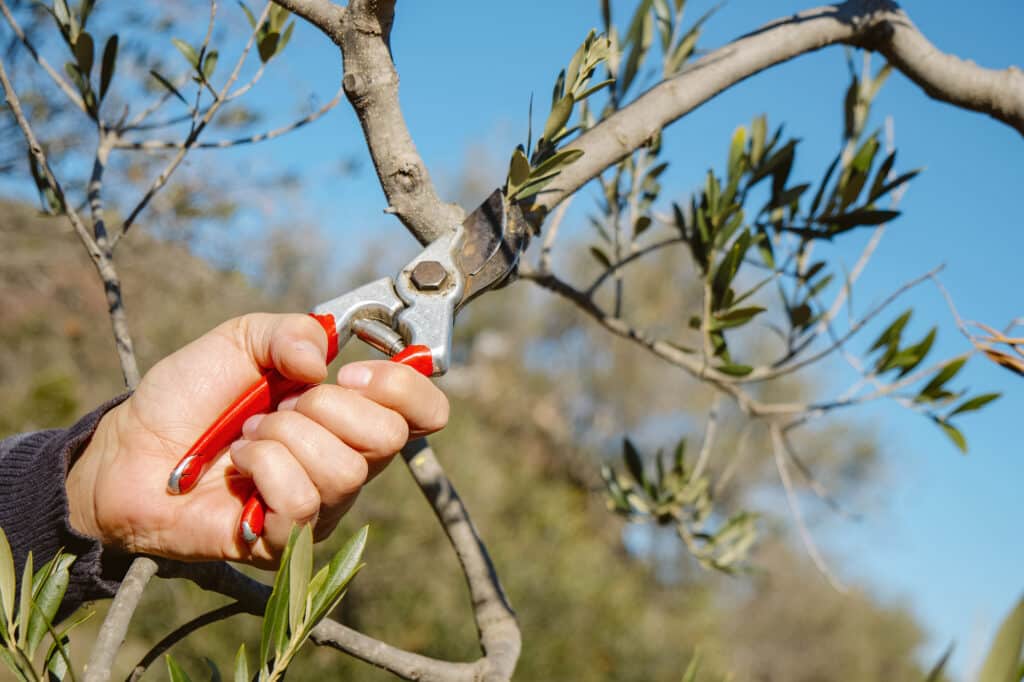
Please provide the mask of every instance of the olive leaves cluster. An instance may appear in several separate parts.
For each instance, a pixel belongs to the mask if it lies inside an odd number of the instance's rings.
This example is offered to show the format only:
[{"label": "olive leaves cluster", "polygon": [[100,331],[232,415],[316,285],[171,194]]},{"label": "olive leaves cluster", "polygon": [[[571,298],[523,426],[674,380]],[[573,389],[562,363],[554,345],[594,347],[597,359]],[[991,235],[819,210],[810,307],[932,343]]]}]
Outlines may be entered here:
[{"label": "olive leaves cluster", "polygon": [[[5,534],[0,529],[0,639],[0,658],[18,681],[23,682],[75,680],[67,648],[69,633],[72,629],[92,615],[89,611],[65,625],[58,631],[54,621],[70,580],[70,567],[76,557],[60,551],[53,559],[34,572],[32,552],[28,553],[19,584],[17,579],[13,556]],[[36,662],[36,652],[48,638],[50,643],[41,662]]]},{"label": "olive leaves cluster", "polygon": [[[659,525],[673,527],[692,555],[703,567],[732,573],[745,568],[749,552],[756,538],[755,515],[748,512],[740,512],[719,523],[716,529],[710,529],[718,519],[712,501],[710,480],[687,465],[685,458],[685,440],[681,440],[670,455],[660,450],[651,457],[644,457],[628,437],[623,442],[623,471],[618,471],[605,463],[600,469],[607,493],[609,509],[633,522],[653,522]],[[654,472],[648,472],[644,462],[653,460]]]},{"label": "olive leaves cluster", "polygon": [[[282,679],[293,658],[308,639],[314,627],[338,605],[345,595],[348,584],[364,565],[361,560],[367,539],[368,527],[364,526],[345,543],[326,565],[313,575],[313,540],[310,525],[292,529],[264,614],[262,632],[255,674],[251,676],[245,644],[241,645],[236,654],[233,675],[234,682],[249,682],[253,679],[263,682],[271,682]],[[166,659],[170,682],[191,682],[191,678],[169,654]],[[215,673],[215,679],[221,679],[215,666],[208,661]]]}]

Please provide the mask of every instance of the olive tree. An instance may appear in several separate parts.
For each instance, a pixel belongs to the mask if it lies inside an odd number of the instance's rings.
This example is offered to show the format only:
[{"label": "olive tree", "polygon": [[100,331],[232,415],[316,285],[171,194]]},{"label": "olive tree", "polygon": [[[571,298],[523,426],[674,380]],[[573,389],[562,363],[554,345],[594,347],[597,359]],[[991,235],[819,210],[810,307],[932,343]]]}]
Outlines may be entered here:
[{"label": "olive tree", "polygon": [[[672,528],[698,562],[712,570],[742,571],[756,535],[756,516],[743,509],[722,509],[714,493],[758,442],[764,444],[807,552],[824,575],[834,580],[802,517],[795,476],[831,505],[838,504],[801,451],[801,431],[830,414],[875,401],[892,400],[945,432],[957,449],[968,450],[958,418],[997,399],[997,393],[967,393],[956,378],[971,355],[979,354],[1024,375],[1024,344],[1010,332],[963,321],[949,298],[950,316],[966,338],[963,354],[934,358],[935,327],[920,338],[905,338],[912,310],[893,311],[903,293],[923,283],[941,287],[938,268],[902,282],[881,303],[859,315],[841,315],[917,170],[898,164],[893,136],[869,126],[872,102],[893,68],[903,73],[929,97],[982,113],[1024,134],[1024,75],[1017,66],[993,71],[943,52],[925,37],[896,3],[885,0],[850,0],[781,18],[715,49],[697,49],[708,14],[689,22],[683,0],[642,0],[621,23],[614,20],[611,0],[600,2],[601,26],[566,45],[564,68],[553,65],[551,103],[531,101],[527,138],[511,152],[504,198],[524,211],[534,235],[534,256],[519,268],[520,281],[565,300],[609,334],[637,345],[672,369],[704,385],[714,398],[693,458],[682,440],[651,456],[624,437],[622,463],[600,468],[610,509],[632,520],[647,520]],[[420,244],[427,245],[463,221],[467,209],[440,197],[404,120],[391,44],[395,0],[276,0],[255,11],[242,4],[250,29],[233,64],[223,63],[218,0],[209,1],[205,37],[196,45],[174,37],[167,50],[122,46],[114,23],[100,21],[106,4],[57,0],[40,10],[0,2],[20,65],[41,75],[78,126],[69,137],[89,169],[80,180],[60,176],[53,141],[41,139],[2,59],[0,77],[11,118],[28,146],[28,166],[45,210],[65,217],[90,257],[107,297],[113,337],[128,390],[140,381],[129,316],[123,302],[115,250],[158,199],[191,150],[260,143],[312,123],[346,97],[357,116],[390,212]],[[476,662],[448,662],[399,649],[339,624],[328,616],[357,567],[366,532],[353,537],[321,572],[312,574],[309,531],[295,531],[273,589],[224,564],[186,564],[139,556],[128,569],[85,668],[85,680],[106,680],[145,586],[153,576],[184,577],[237,601],[185,624],[151,652],[138,674],[169,644],[208,623],[242,611],[265,616],[264,637],[254,669],[261,679],[277,679],[307,637],[412,680],[510,680],[522,645],[516,619],[481,537],[430,445],[418,439],[401,454],[457,554],[470,592],[482,655]],[[660,179],[668,165],[661,142],[669,127],[720,93],[768,68],[826,48],[846,48],[851,54],[840,146],[817,178],[792,178],[799,142],[759,115],[722,142],[723,157],[686,201],[666,199]],[[210,139],[219,122],[246,114],[235,107],[288,48],[296,20],[309,22],[341,51],[340,88],[326,104],[285,125],[235,138]],[[649,321],[630,300],[631,273],[666,252],[678,253],[692,286],[680,296],[677,319]],[[584,254],[599,273],[588,282],[573,282],[552,265],[560,225],[572,197],[587,187],[597,195],[592,246]],[[798,400],[786,396],[785,380],[837,356],[850,365],[859,379],[837,394]],[[30,655],[50,622],[37,623],[26,642],[9,608],[3,635],[11,665],[28,679],[35,673]],[[843,273],[821,248],[864,229],[872,233],[853,269]],[[52,615],[65,557],[37,576],[39,607],[23,602],[22,611]],[[106,179],[110,165],[132,157],[145,182],[112,184]],[[740,435],[726,459],[712,462],[716,440],[725,422]],[[52,668],[60,678],[69,671],[60,633],[53,632]],[[852,351],[852,342],[875,323],[885,324],[864,355]],[[36,42],[59,45],[63,63],[51,65]],[[249,678],[250,660],[243,647],[237,655],[236,680]],[[86,128],[96,137],[93,149],[81,146]],[[172,680],[187,676],[169,659]],[[0,589],[9,605],[13,581]]]}]

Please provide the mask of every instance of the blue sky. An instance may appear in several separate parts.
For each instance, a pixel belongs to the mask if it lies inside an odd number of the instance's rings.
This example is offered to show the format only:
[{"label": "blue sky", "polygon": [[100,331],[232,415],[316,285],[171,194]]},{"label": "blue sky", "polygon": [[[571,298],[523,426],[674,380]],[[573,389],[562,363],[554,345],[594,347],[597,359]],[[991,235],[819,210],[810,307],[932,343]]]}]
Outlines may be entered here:
[{"label": "blue sky", "polygon": [[[1019,428],[1024,382],[1005,371],[974,360],[962,376],[975,391],[1002,390],[1005,398],[962,422],[972,448],[963,458],[932,425],[891,405],[859,414],[884,444],[886,476],[882,487],[866,500],[861,524],[837,521],[816,530],[846,576],[866,582],[885,599],[907,603],[931,630],[930,656],[956,639],[955,671],[963,674],[975,667],[996,623],[1024,591],[1022,532],[1024,460]],[[917,87],[897,73],[876,100],[876,125],[886,113],[894,116],[900,168],[927,167],[901,202],[904,216],[892,225],[861,282],[855,303],[862,311],[907,279],[945,262],[943,278],[965,317],[999,325],[1024,314],[1024,287],[1019,280],[1024,242],[1022,189],[1024,140],[1004,124],[927,99]],[[597,0],[523,0],[503,3],[456,0],[432,3],[401,1],[393,37],[405,116],[422,156],[443,193],[468,165],[500,185],[510,149],[525,138],[527,103],[531,93],[545,103],[554,76],[589,29],[600,24]],[[668,195],[682,196],[699,182],[709,165],[721,165],[732,129],[762,112],[803,140],[795,176],[818,177],[838,145],[841,96],[848,82],[843,49],[831,48],[768,71],[727,92],[668,129],[665,142],[672,167],[664,178]],[[382,242],[411,254],[416,247],[397,222],[381,214],[386,203],[370,167],[356,119],[345,102],[323,120],[297,133],[227,156],[251,167],[290,168],[309,180],[296,219],[321,224],[337,245],[340,262],[355,263],[367,241]],[[1024,4],[1016,0],[965,3],[906,2],[913,21],[940,47],[992,68],[1024,63]],[[279,109],[283,91],[301,102],[313,91],[321,102],[333,95],[339,77],[337,49],[312,29],[300,24],[285,58],[272,65],[253,102],[270,111],[275,126],[292,112]],[[700,47],[713,48],[768,21],[813,5],[781,0],[730,0],[709,23]],[[951,356],[966,349],[942,300],[933,288],[924,287],[907,301],[917,306],[912,335],[939,323],[938,351]],[[363,171],[349,178],[335,172],[343,158],[359,160]],[[694,0],[688,12],[699,17],[712,3]],[[842,256],[852,263],[859,245],[854,239]],[[229,2],[223,12],[240,25],[241,16]],[[633,2],[615,2],[620,22]]]},{"label": "blue sky", "polygon": [[[962,675],[974,668],[997,622],[1024,590],[1024,545],[1022,541],[1024,458],[1019,426],[1024,383],[1005,371],[974,360],[962,376],[974,390],[1003,390],[1004,399],[962,422],[972,447],[965,458],[928,422],[891,405],[860,413],[884,444],[886,475],[883,486],[866,500],[861,524],[837,521],[816,530],[845,576],[866,582],[885,599],[908,604],[931,631],[930,657],[956,639],[955,671]],[[892,226],[862,280],[855,303],[861,311],[911,277],[945,262],[943,278],[965,317],[1001,325],[1024,313],[1024,287],[1019,280],[1024,242],[1021,181],[1024,176],[1024,139],[1001,123],[927,99],[917,87],[897,73],[876,100],[876,125],[886,113],[894,116],[900,168],[927,167],[902,201],[904,216]],[[526,105],[531,92],[545,102],[554,76],[583,36],[600,21],[596,2],[524,0],[514,3],[400,3],[392,45],[401,76],[401,101],[411,132],[435,180],[444,189],[469,162],[499,185],[510,148],[525,137]],[[666,143],[673,165],[664,183],[681,195],[697,184],[710,164],[721,164],[731,130],[762,112],[803,140],[796,174],[816,178],[837,147],[841,97],[847,83],[844,50],[833,47],[766,72],[724,94],[668,129]],[[385,202],[370,168],[354,116],[345,104],[315,126],[246,154],[260,162],[290,167],[313,178],[347,157],[362,159],[363,172],[349,179],[328,174],[313,182],[301,211],[337,236],[342,260],[358,260],[361,239],[382,240],[410,253],[415,247],[398,224],[380,214]],[[966,5],[916,1],[905,4],[915,23],[940,47],[992,68],[1024,63],[1024,4],[1006,0]],[[290,56],[269,74],[262,93],[279,93],[280,86],[329,98],[337,84],[336,51],[327,41],[303,25],[296,33]],[[701,47],[712,48],[771,19],[809,7],[797,2],[732,0],[710,22]],[[924,287],[907,301],[918,307],[911,334],[939,323],[938,351],[952,356],[966,348],[936,290]],[[699,16],[711,3],[691,2],[691,17]],[[854,240],[844,258],[852,263],[860,244]]]}]

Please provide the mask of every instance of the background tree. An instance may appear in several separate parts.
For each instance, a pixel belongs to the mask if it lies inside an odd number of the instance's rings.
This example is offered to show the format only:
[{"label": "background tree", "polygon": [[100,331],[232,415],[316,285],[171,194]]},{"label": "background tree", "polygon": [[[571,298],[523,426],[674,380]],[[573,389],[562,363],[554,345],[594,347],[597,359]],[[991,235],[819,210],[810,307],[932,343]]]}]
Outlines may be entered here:
[{"label": "background tree", "polygon": [[[717,163],[691,201],[660,202],[661,128],[735,81],[825,43],[845,42],[881,52],[931,94],[989,113],[1021,130],[1019,71],[997,74],[932,55],[924,39],[894,6],[853,3],[780,22],[689,64],[704,20],[686,25],[678,3],[642,2],[617,30],[604,4],[605,33],[589,35],[557,81],[549,110],[511,162],[506,192],[533,212],[538,229],[549,211],[598,173],[602,198],[594,220],[599,242],[589,250],[598,265],[577,265],[593,282],[583,288],[552,272],[551,253],[561,213],[550,218],[540,248],[539,265],[523,275],[573,303],[624,344],[568,327],[564,319],[541,322],[533,336],[518,340],[524,366],[545,389],[538,400],[523,399],[520,410],[557,432],[580,454],[553,465],[584,490],[596,480],[588,451],[607,452],[609,437],[649,428],[650,407],[633,405],[623,387],[646,389],[656,373],[596,372],[575,385],[591,397],[610,392],[607,402],[593,398],[567,406],[543,376],[554,373],[553,341],[569,351],[567,360],[599,356],[612,367],[635,367],[635,345],[703,386],[692,402],[664,409],[669,418],[686,409],[710,409],[709,420],[689,436],[689,457],[680,468],[627,443],[624,465],[604,470],[613,508],[634,520],[648,519],[675,529],[702,564],[733,570],[742,565],[754,528],[739,508],[776,470],[805,545],[822,572],[829,573],[803,520],[792,480],[799,471],[813,492],[836,504],[823,479],[834,468],[839,481],[859,478],[871,450],[856,442],[822,455],[814,441],[835,441],[834,433],[805,428],[809,421],[849,406],[891,395],[928,417],[965,449],[957,416],[988,403],[993,396],[952,387],[965,357],[927,358],[935,333],[904,339],[905,316],[894,316],[865,358],[849,350],[850,341],[916,279],[904,284],[889,301],[836,329],[836,318],[896,208],[880,205],[900,191],[913,174],[897,170],[885,136],[867,128],[869,107],[886,72],[851,67],[842,144],[832,164],[810,183],[790,179],[798,146],[759,117],[733,137],[723,166]],[[105,57],[95,73],[98,49],[82,38],[88,8],[53,7],[62,40],[73,58],[70,84],[57,74],[70,99],[94,123],[100,137],[86,193],[93,223],[88,227],[56,179],[4,76],[4,85],[12,111],[29,140],[36,182],[46,208],[67,215],[104,280],[123,371],[130,386],[138,372],[112,251],[219,112],[249,85],[234,90],[246,54],[224,82],[216,80],[215,3],[206,37],[198,46],[179,40],[173,45],[193,77],[189,98],[181,95],[187,79],[159,74],[145,78],[163,88],[154,102],[186,109],[161,129],[186,133],[175,143],[100,115],[99,105],[121,61]],[[461,208],[440,202],[402,120],[389,50],[392,4],[355,2],[343,9],[326,3],[303,2],[284,5],[323,29],[345,54],[345,88],[361,122],[392,213],[422,242],[459,218]],[[112,153],[166,149],[169,157],[137,202],[126,202],[119,230],[106,226],[101,182]],[[819,396],[789,375],[833,353],[842,354],[863,377],[839,395]],[[251,84],[286,43],[290,18],[276,6],[254,15],[248,45],[260,56]],[[518,652],[518,636],[505,618],[500,636],[482,627],[485,655],[476,668],[507,678]],[[875,231],[862,257],[843,281],[830,259],[814,259],[829,243],[862,226]],[[447,679],[461,669],[393,654],[376,658],[349,635],[332,643],[402,674],[421,672]],[[108,619],[89,674],[101,675],[126,621]],[[464,323],[465,333],[496,327],[486,311]],[[278,249],[266,264],[286,268],[295,260]],[[133,569],[142,584],[156,567],[142,562]],[[240,597],[241,576],[219,588]],[[738,470],[746,493],[727,493]],[[665,80],[636,97],[650,74]],[[753,328],[778,330],[779,340],[767,340]],[[320,109],[279,130],[293,128],[319,115]],[[199,216],[218,215],[218,209],[200,204]],[[957,70],[977,86],[967,92]],[[487,387],[486,373],[467,383]],[[489,337],[479,331],[471,348]],[[657,460],[668,474],[655,476]],[[545,354],[553,364],[535,364]]]}]

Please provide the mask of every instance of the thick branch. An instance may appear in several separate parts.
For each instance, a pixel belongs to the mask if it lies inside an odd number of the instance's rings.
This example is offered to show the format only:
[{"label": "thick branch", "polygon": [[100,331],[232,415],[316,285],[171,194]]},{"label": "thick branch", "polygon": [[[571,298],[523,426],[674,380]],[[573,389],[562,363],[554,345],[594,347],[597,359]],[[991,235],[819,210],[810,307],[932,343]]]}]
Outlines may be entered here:
[{"label": "thick branch", "polygon": [[141,598],[147,584],[158,569],[155,560],[140,556],[134,560],[119,588],[93,646],[89,660],[85,670],[84,682],[106,682],[110,679],[113,662],[124,641],[128,626]]},{"label": "thick branch", "polygon": [[1024,135],[1024,74],[1015,65],[1000,71],[987,69],[942,52],[925,38],[896,4],[887,0],[850,0],[839,5],[816,8],[767,25],[703,57],[674,78],[662,82],[577,139],[568,147],[582,149],[586,155],[563,170],[537,203],[548,211],[605,169],[638,148],[655,133],[737,83],[769,67],[833,44],[849,44],[879,52],[933,98],[987,114],[1007,124]]},{"label": "thick branch", "polygon": [[394,15],[394,0],[353,0],[344,10],[326,1],[308,0],[275,0],[281,5],[313,23],[342,49],[345,73],[343,83],[346,94],[358,117],[390,209],[422,244],[427,244],[459,224],[465,216],[461,208],[441,201],[411,137],[398,100],[398,75],[391,57],[390,33]]}]

